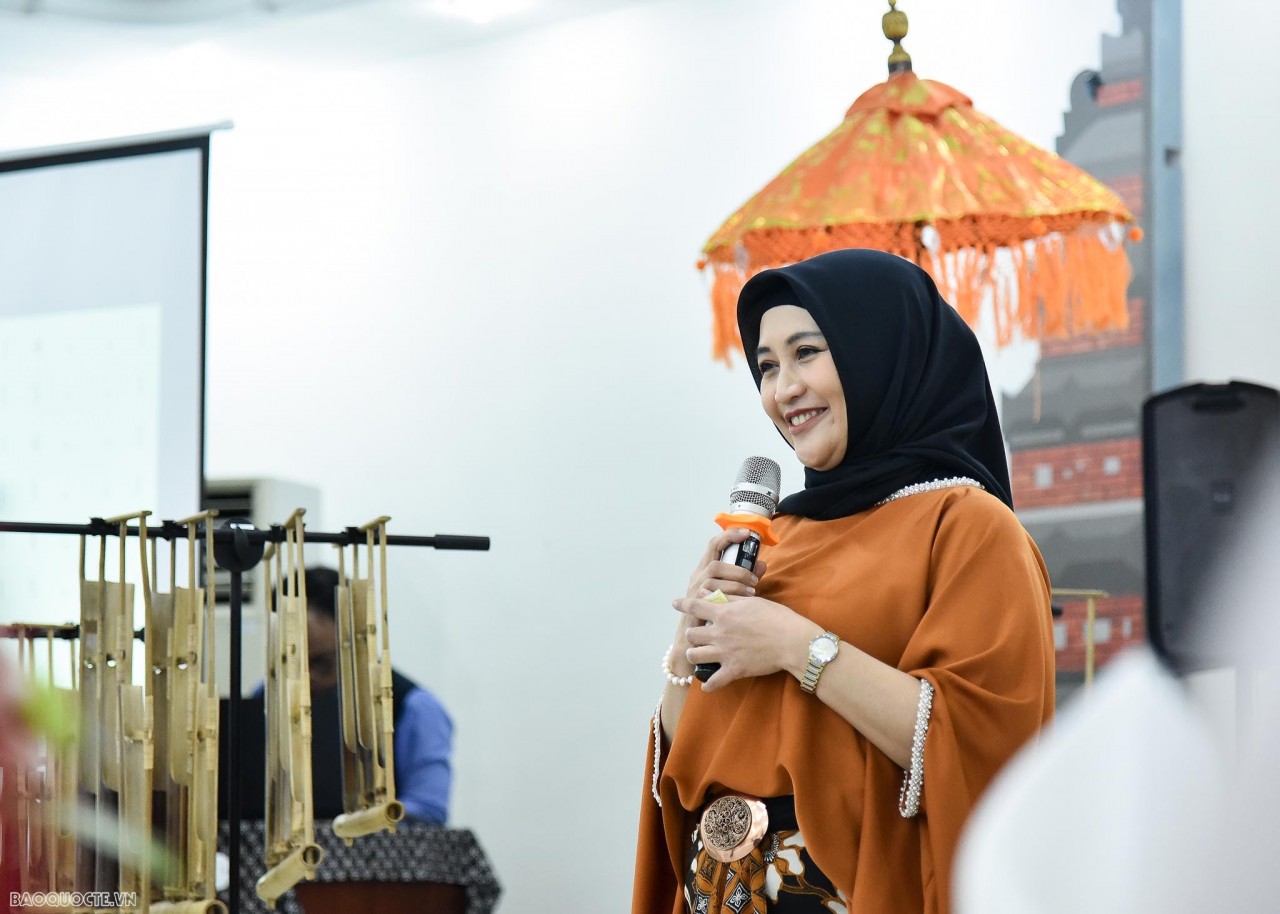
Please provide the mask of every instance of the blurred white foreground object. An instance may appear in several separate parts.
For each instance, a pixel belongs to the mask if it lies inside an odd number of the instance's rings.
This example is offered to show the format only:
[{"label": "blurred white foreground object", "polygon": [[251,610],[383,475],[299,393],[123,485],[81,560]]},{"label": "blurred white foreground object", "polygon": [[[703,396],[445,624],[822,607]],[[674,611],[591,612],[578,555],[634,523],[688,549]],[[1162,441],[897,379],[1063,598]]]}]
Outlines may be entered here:
[{"label": "blurred white foreground object", "polygon": [[956,864],[954,909],[959,914],[1077,914],[1081,912],[1154,912],[1174,914],[1220,910],[1225,897],[1221,861],[1228,792],[1227,768],[1210,732],[1187,699],[1182,685],[1143,647],[1116,659],[1102,672],[1092,692],[1068,706],[1049,729],[1003,771],[979,805],[962,840]]}]

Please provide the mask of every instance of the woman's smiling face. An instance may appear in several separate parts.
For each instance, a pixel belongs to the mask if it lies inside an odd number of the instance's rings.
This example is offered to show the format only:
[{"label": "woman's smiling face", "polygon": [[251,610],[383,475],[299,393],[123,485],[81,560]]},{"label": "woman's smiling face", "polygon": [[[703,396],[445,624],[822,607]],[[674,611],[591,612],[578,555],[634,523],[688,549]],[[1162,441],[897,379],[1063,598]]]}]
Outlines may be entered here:
[{"label": "woman's smiling face", "polygon": [[781,305],[769,309],[761,317],[756,361],[761,377],[760,393],[764,409],[806,467],[821,471],[833,469],[843,460],[848,446],[848,425],[844,390],[826,339],[807,310],[793,305]]}]

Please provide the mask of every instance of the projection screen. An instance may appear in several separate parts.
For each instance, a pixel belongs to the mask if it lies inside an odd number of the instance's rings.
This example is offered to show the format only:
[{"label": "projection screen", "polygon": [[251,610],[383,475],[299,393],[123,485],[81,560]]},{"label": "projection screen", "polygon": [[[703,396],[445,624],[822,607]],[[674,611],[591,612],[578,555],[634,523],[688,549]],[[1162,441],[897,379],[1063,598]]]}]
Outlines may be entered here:
[{"label": "projection screen", "polygon": [[[189,131],[60,148],[0,153],[0,520],[69,523],[149,508],[157,519],[185,517],[198,509],[203,466],[206,227],[210,126]],[[60,622],[76,601],[74,537],[5,533],[0,540],[0,618]]]}]

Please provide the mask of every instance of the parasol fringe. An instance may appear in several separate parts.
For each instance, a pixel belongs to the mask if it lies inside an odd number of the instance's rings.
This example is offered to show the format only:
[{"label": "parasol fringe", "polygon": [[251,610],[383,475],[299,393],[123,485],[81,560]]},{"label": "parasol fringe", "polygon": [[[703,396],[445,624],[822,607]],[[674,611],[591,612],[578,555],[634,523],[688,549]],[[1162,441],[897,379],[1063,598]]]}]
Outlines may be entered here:
[{"label": "parasol fringe", "polygon": [[713,351],[728,360],[738,338],[732,317],[734,290],[759,269],[796,262],[830,250],[865,247],[894,253],[921,265],[933,275],[944,296],[972,326],[989,322],[1001,347],[1018,338],[1043,339],[1121,329],[1128,324],[1126,293],[1129,275],[1120,229],[1134,218],[1118,195],[1080,168],[1014,134],[974,108],[970,98],[951,87],[904,70],[859,96],[838,126],[794,160],[723,223],[704,248],[705,260],[715,268],[718,294]]},{"label": "parasol fringe", "polygon": [[741,340],[737,328],[736,311],[737,301],[747,277],[735,267],[715,264],[711,295],[713,310],[713,359],[724,362],[728,366],[732,366],[732,352],[741,350]]},{"label": "parasol fringe", "polygon": [[[919,243],[919,230],[904,236],[900,226],[841,226],[839,231],[821,234],[827,241],[860,241],[855,244],[830,243],[817,250],[800,250],[794,235],[787,236],[786,257],[748,258],[753,265],[743,270],[735,259],[726,263],[710,252],[706,266],[714,271],[711,293],[713,308],[713,356],[728,365],[741,346],[736,323],[736,303],[744,283],[757,272],[843,247],[866,247],[892,251],[929,271],[943,296],[970,326],[978,326],[985,306],[989,306],[997,346],[1006,346],[1019,336],[1029,339],[1057,339],[1085,334],[1124,331],[1129,325],[1127,290],[1132,271],[1123,244],[1108,240],[1113,224],[1088,221],[1068,232],[1051,231],[1033,240],[1006,245],[989,240],[974,244],[957,243],[975,232],[940,231],[940,242],[934,251]],[[748,254],[755,254],[747,241]]]}]

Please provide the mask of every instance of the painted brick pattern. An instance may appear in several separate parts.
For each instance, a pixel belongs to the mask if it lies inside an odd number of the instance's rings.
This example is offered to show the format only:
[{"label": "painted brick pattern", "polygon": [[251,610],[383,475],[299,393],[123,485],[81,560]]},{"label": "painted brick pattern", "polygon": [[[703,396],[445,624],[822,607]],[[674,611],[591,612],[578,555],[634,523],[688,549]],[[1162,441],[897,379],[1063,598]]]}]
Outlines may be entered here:
[{"label": "painted brick pattern", "polygon": [[1143,79],[1135,78],[1099,85],[1095,100],[1098,107],[1115,107],[1140,101],[1144,95]]},{"label": "painted brick pattern", "polygon": [[[1145,598],[1137,595],[1122,595],[1101,598],[1096,602],[1095,625],[1095,671],[1103,667],[1114,657],[1126,648],[1144,643],[1146,639],[1145,614]],[[1085,667],[1086,647],[1086,601],[1082,599],[1055,599],[1064,609],[1064,614],[1053,621],[1059,638],[1056,654],[1057,670],[1064,672],[1082,671]],[[1065,630],[1065,645],[1061,639]]]},{"label": "painted brick pattern", "polygon": [[1012,453],[1011,478],[1015,502],[1019,509],[1025,509],[1137,498],[1142,497],[1141,439],[1131,438],[1018,451]]}]

